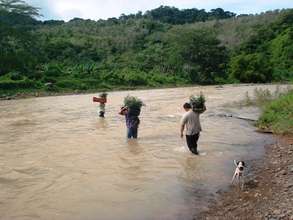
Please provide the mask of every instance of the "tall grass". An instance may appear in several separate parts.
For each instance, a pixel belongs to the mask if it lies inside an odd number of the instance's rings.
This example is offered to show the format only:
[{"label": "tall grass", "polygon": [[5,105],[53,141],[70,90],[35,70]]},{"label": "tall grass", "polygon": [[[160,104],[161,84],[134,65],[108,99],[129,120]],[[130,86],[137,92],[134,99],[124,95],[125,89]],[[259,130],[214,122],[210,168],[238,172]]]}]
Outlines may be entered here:
[{"label": "tall grass", "polygon": [[263,112],[261,116],[257,122],[257,126],[262,129],[267,130],[269,130],[277,134],[293,134],[293,89],[286,94],[281,95],[278,99],[269,102],[264,105]]},{"label": "tall grass", "polygon": [[243,100],[235,102],[232,104],[241,107],[253,106],[257,106],[263,108],[267,103],[277,99],[285,94],[286,94],[292,90],[292,87],[288,86],[287,88],[282,88],[279,86],[278,85],[274,91],[268,90],[270,89],[255,88],[253,92],[254,93],[250,95],[247,91],[245,94],[245,96]]},{"label": "tall grass", "polygon": [[256,126],[262,130],[272,132],[276,134],[293,134],[293,87],[290,86],[283,88],[278,85],[274,91],[268,89],[256,88],[251,95],[247,91],[243,100],[236,102],[232,103],[231,106],[245,107],[252,106],[256,106],[260,108],[262,112],[259,118],[256,123]]}]

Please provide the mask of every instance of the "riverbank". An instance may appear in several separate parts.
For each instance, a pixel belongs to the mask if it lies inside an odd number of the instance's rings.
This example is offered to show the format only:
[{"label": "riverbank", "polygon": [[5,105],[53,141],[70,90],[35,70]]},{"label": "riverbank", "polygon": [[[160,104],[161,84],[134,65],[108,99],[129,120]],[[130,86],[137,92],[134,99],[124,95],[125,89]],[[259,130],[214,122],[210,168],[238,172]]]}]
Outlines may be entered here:
[{"label": "riverbank", "polygon": [[248,165],[249,173],[246,179],[245,189],[241,192],[236,186],[231,186],[229,191],[227,192],[220,193],[220,199],[209,207],[209,210],[202,213],[195,219],[216,220],[228,219],[247,220],[267,219],[270,220],[292,220],[293,218],[293,135],[287,136],[277,137],[277,141],[274,145],[266,146],[266,152],[264,158],[259,161],[250,161]]},{"label": "riverbank", "polygon": [[[261,86],[266,85],[287,85],[283,83],[281,84],[276,83],[276,84],[269,83],[271,84],[258,84],[250,83],[248,84],[235,84],[213,85],[201,85],[191,84],[169,85],[161,85],[157,87],[142,86],[130,87],[132,86],[126,87],[120,87],[108,89],[83,90],[79,90],[59,91],[57,92],[40,90],[20,91],[16,92],[6,91],[1,91],[0,89],[0,101],[3,100],[9,100],[20,99],[38,97],[57,96],[72,95],[88,94],[104,92],[116,91],[139,90],[153,90],[157,89],[186,88],[198,86],[213,86],[217,88],[223,88],[227,86],[239,87],[244,86],[252,86],[257,85]],[[292,84],[287,84],[290,85]]]},{"label": "riverbank", "polygon": [[220,193],[220,198],[212,203],[208,210],[201,213],[196,219],[203,219],[207,220],[211,219],[220,220],[224,219],[249,220],[267,219],[268,220],[293,220],[293,155],[292,112],[293,96],[292,91],[288,91],[288,93],[281,96],[276,100],[266,103],[262,114],[257,125],[264,130],[273,132],[280,135],[276,137],[276,143],[265,147],[266,151],[263,159],[255,161],[247,161],[248,165],[248,173],[245,178],[245,189],[241,191],[238,187],[233,186],[226,192]]},{"label": "riverbank", "polygon": [[[3,94],[0,94],[0,101],[3,100],[9,100],[20,99],[38,97],[58,96],[71,95],[91,94],[94,93],[108,92],[115,91],[115,92],[120,91],[125,91],[130,90],[134,91],[139,90],[154,90],[158,89],[187,88],[198,86],[214,86],[219,88],[223,88],[223,86],[243,86],[256,85],[254,84],[237,84],[215,85],[196,85],[186,84],[184,85],[162,85],[159,87],[151,87],[145,86],[137,87],[121,87],[110,89],[85,90],[85,91],[78,90],[72,91],[61,91],[57,92],[41,91],[37,91],[39,90],[33,91],[19,92],[11,94],[5,94],[3,91]],[[261,85],[263,84],[258,84]]]}]

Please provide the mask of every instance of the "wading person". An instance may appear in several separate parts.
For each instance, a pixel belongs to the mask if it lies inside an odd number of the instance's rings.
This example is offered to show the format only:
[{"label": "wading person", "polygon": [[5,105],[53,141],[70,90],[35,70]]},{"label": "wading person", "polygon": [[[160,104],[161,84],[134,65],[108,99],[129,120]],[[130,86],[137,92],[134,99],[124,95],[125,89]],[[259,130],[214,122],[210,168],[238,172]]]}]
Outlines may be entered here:
[{"label": "wading person", "polygon": [[133,96],[129,96],[129,95],[124,98],[124,104],[119,113],[120,115],[124,115],[126,120],[127,132],[127,138],[129,139],[133,138],[136,139],[138,135],[138,127],[140,123],[139,116],[141,112],[141,107],[146,105],[138,98]]},{"label": "wading person", "polygon": [[107,93],[104,92],[100,94],[99,97],[93,97],[93,102],[98,102],[99,104],[99,106],[98,110],[99,116],[100,117],[104,118],[105,112],[105,108],[107,101]]},{"label": "wading person", "polygon": [[[181,138],[183,138],[183,133],[185,129],[185,132],[187,145],[190,151],[194,154],[198,155],[197,144],[201,130],[201,126],[199,117],[200,113],[193,111],[192,108],[191,104],[187,103],[186,102],[183,106],[183,107],[186,112],[183,116],[181,120],[181,128],[180,130]],[[204,106],[204,110],[205,112],[205,108]]]},{"label": "wading person", "polygon": [[102,93],[101,95],[100,93],[100,97],[99,112],[99,117],[100,117],[104,118],[105,116],[104,117],[105,113],[105,107],[107,100],[107,93]]},{"label": "wading person", "polygon": [[132,139],[130,138],[136,139],[138,135],[138,129],[140,121],[140,120],[137,114],[133,114],[133,112],[127,107],[122,107],[119,113],[120,115],[124,115],[125,116],[127,131],[127,138],[130,139]]}]

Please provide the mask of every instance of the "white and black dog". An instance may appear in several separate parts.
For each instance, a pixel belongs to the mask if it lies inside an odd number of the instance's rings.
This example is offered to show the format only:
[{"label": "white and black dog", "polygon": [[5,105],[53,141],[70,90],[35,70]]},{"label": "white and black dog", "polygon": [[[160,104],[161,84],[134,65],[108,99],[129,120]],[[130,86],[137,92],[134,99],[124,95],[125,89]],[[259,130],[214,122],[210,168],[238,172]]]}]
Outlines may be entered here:
[{"label": "white and black dog", "polygon": [[235,179],[237,179],[238,183],[240,188],[243,189],[244,187],[244,169],[246,166],[245,167],[245,162],[243,161],[238,161],[234,160],[234,163],[236,167],[231,183],[232,185]]}]

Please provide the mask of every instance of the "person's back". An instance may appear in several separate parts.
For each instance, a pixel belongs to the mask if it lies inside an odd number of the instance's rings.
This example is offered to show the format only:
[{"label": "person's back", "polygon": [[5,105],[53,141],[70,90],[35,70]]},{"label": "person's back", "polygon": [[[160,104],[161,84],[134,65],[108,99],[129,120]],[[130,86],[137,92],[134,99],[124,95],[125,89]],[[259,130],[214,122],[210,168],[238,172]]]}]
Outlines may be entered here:
[{"label": "person's back", "polygon": [[186,128],[186,135],[194,135],[200,133],[201,129],[201,126],[199,117],[199,113],[197,113],[191,110],[190,110],[184,114],[181,121],[181,124],[185,124]]},{"label": "person's back", "polygon": [[196,112],[192,111],[191,105],[189,103],[185,103],[183,106],[186,112],[183,116],[181,120],[181,127],[180,131],[181,133],[181,137],[183,137],[183,133],[185,128],[186,128],[186,139],[188,147],[192,153],[197,155],[198,154],[197,147],[197,142],[199,138],[200,133],[202,129],[201,128],[200,120],[199,118],[200,114]]},{"label": "person's back", "polygon": [[136,140],[138,133],[138,127],[140,123],[139,117],[137,115],[133,115],[131,110],[130,110],[126,107],[122,107],[119,114],[122,115],[124,115],[126,120],[127,134],[127,138],[135,138]]}]

